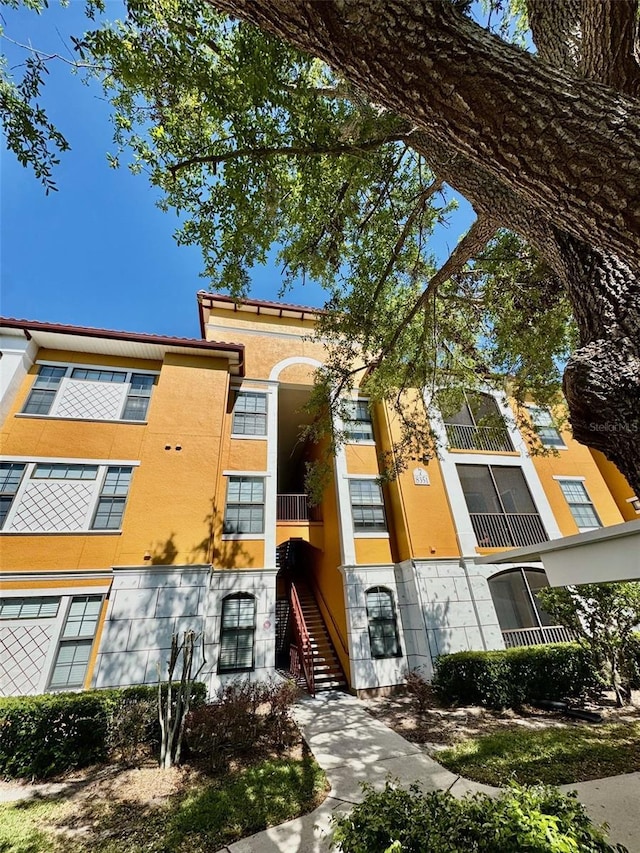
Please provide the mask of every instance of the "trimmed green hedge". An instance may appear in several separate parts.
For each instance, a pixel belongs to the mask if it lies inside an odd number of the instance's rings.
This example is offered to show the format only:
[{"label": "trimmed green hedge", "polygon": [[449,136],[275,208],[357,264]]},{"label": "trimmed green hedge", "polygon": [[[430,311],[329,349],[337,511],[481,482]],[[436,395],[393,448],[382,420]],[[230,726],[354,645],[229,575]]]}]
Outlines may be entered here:
[{"label": "trimmed green hedge", "polygon": [[[6,777],[43,779],[60,773],[104,760],[107,756],[112,742],[112,734],[125,709],[136,703],[143,707],[145,716],[143,741],[152,743],[160,738],[156,704],[157,686],[150,685],[118,689],[96,690],[74,693],[62,693],[0,699],[0,774]],[[206,700],[206,685],[199,683],[194,685],[193,702],[196,707]]]},{"label": "trimmed green hedge", "polygon": [[528,788],[512,785],[495,798],[482,793],[457,799],[449,792],[436,791],[425,793],[415,784],[407,792],[388,782],[382,792],[376,792],[369,786],[365,786],[365,799],[348,814],[334,816],[334,842],[343,853],[458,853],[465,850],[480,853],[514,853],[521,850],[530,853],[629,853],[622,845],[609,845],[603,830],[593,824],[574,794],[564,795],[554,788],[539,786]]},{"label": "trimmed green hedge", "polygon": [[577,643],[560,643],[537,646],[512,648],[507,650],[462,652],[441,656],[437,662],[432,686],[444,702],[452,704],[479,705],[494,708],[516,707],[539,699],[558,700],[579,697],[599,683],[587,649]]}]

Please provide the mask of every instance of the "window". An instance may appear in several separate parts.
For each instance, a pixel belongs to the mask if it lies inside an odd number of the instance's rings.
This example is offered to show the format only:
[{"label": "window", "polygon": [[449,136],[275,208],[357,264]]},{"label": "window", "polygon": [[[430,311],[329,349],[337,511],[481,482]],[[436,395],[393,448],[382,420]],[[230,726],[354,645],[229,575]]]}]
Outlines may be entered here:
[{"label": "window", "polygon": [[233,418],[232,433],[238,435],[244,435],[263,436],[267,434],[267,398],[265,394],[246,391],[237,391],[233,411]]},{"label": "window", "polygon": [[55,463],[51,464],[36,464],[31,479],[77,480],[95,480],[97,476],[98,466],[77,464],[68,464]]},{"label": "window", "polygon": [[254,650],[255,618],[255,599],[252,595],[240,593],[226,597],[222,603],[222,612],[220,642],[220,650],[218,668],[218,672],[232,672],[252,670],[254,666],[253,656]]},{"label": "window", "polygon": [[74,368],[71,373],[72,378],[88,381],[124,384],[126,380],[126,374],[118,371],[102,369]]},{"label": "window", "polygon": [[0,619],[26,619],[53,618],[57,616],[60,599],[56,597],[43,596],[39,597],[21,597],[0,599]]},{"label": "window", "polygon": [[73,598],[67,615],[49,685],[49,689],[55,690],[75,688],[81,688],[83,685],[102,605],[102,595],[86,595]]},{"label": "window", "polygon": [[228,481],[226,509],[223,529],[225,533],[263,534],[264,530],[264,478],[247,476],[230,476]]},{"label": "window", "polygon": [[548,585],[544,572],[535,570],[519,569],[509,570],[489,579],[489,586],[499,623],[502,631],[534,628],[554,624],[549,616],[544,612],[537,599],[536,594],[538,590]]},{"label": "window", "polygon": [[599,518],[595,510],[587,492],[582,482],[578,480],[559,480],[560,487],[568,504],[574,519],[578,527],[581,532],[602,526]]},{"label": "window", "polygon": [[373,441],[374,437],[371,413],[368,402],[364,400],[347,401],[346,408],[346,414],[344,422],[346,438],[349,442]]},{"label": "window", "polygon": [[[155,374],[95,367],[54,366],[44,364],[39,366],[39,371],[23,410],[24,414],[81,419],[145,421],[151,393],[156,380]],[[97,392],[93,383],[103,383],[105,388]]]},{"label": "window", "polygon": [[133,469],[127,466],[114,466],[108,468],[93,521],[92,529],[119,529],[121,525]]},{"label": "window", "polygon": [[61,382],[67,371],[66,367],[56,367],[45,365],[41,365],[33,386],[23,410],[24,413],[44,415],[48,415]]},{"label": "window", "polygon": [[0,530],[2,528],[12,505],[23,475],[26,466],[23,464],[2,462],[0,465]]},{"label": "window", "polygon": [[547,447],[557,446],[564,447],[564,442],[557,428],[549,411],[545,409],[533,406],[529,406],[529,411],[533,425],[539,437],[542,444]]},{"label": "window", "polygon": [[355,531],[379,530],[383,532],[387,530],[381,486],[374,480],[357,480],[353,479],[349,482],[353,522]]},{"label": "window", "polygon": [[640,499],[636,496],[627,499],[627,501],[635,511],[636,513],[640,514]]},{"label": "window", "polygon": [[0,463],[0,525],[4,533],[47,532],[68,532],[88,530],[120,530],[134,466],[52,462],[31,462],[27,463]]},{"label": "window", "polygon": [[399,642],[392,594],[388,589],[381,587],[374,587],[366,592],[366,599],[368,626],[372,658],[383,658],[398,657],[402,655]]},{"label": "window", "polygon": [[131,376],[130,388],[122,415],[122,419],[144,421],[146,417],[152,389],[155,382],[155,377],[151,375],[134,373]]},{"label": "window", "polygon": [[503,417],[493,396],[486,393],[463,391],[463,404],[457,412],[447,413],[445,406],[442,407],[444,424],[450,448],[461,450],[475,450],[499,452],[510,452],[514,449],[506,429]]},{"label": "window", "polygon": [[547,536],[530,493],[524,476],[519,467],[510,466],[457,465],[457,469],[473,528],[480,547],[509,547],[530,545],[547,540]]}]

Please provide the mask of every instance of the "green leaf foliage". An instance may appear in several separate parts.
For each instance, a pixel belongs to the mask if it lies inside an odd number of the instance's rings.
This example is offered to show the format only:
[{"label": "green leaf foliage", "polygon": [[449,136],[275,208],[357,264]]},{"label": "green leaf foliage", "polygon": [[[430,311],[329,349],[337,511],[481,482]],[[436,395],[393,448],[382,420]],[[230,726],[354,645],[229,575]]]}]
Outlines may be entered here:
[{"label": "green leaf foliage", "polygon": [[465,850],[486,853],[590,853],[610,851],[624,852],[625,847],[608,845],[603,831],[593,825],[574,795],[563,795],[556,789],[541,786],[529,788],[513,785],[495,799],[483,793],[458,799],[447,792],[424,792],[415,784],[407,792],[388,782],[382,792],[376,792],[369,786],[365,786],[366,798],[346,816],[335,818],[334,842],[342,853],[456,853]]},{"label": "green leaf foliage", "polygon": [[[421,459],[437,451],[427,408],[438,389],[489,386],[511,392],[520,405],[533,396],[542,407],[556,402],[562,367],[575,341],[570,311],[560,285],[537,255],[510,232],[499,232],[480,255],[477,246],[448,272],[438,273],[432,246],[433,230],[446,224],[458,204],[450,189],[440,183],[413,139],[409,122],[372,103],[320,61],[243,22],[232,21],[199,0],[128,0],[123,21],[105,21],[96,2],[89,3],[88,12],[100,24],[75,44],[78,55],[101,78],[112,104],[116,151],[109,156],[110,166],[122,163],[147,176],[162,209],[177,211],[181,224],[175,236],[179,243],[199,245],[203,258],[203,275],[211,287],[239,298],[248,293],[253,267],[275,260],[282,270],[273,290],[281,295],[290,284],[313,280],[326,290],[326,312],[320,317],[318,333],[331,347],[313,412],[317,415],[316,433],[329,437],[329,455],[342,438],[327,415],[327,399],[335,412],[342,397],[358,384],[374,404],[384,400],[393,408],[398,425],[396,441],[381,462],[386,475],[392,476],[412,458]],[[506,4],[489,1],[490,28],[503,19],[503,36],[525,26],[521,0]],[[426,389],[426,400],[407,396],[408,389]]]},{"label": "green leaf foliage", "polygon": [[[159,742],[159,727],[156,702],[158,687],[153,685],[141,685],[128,688],[86,691],[81,693],[61,693],[0,699],[0,774],[9,777],[42,779],[105,760],[110,747],[125,748],[133,735],[141,741],[153,744]],[[134,734],[130,721],[125,720],[134,704],[144,708],[143,718]],[[206,686],[198,682],[194,687],[194,706],[201,704],[206,696]]]},{"label": "green leaf foliage", "polygon": [[591,654],[594,665],[614,692],[620,705],[629,699],[631,687],[637,682],[638,670],[638,640],[636,630],[640,622],[640,583],[636,582],[585,584],[577,586],[545,588],[538,593],[542,606],[553,619],[575,631],[584,646]]},{"label": "green leaf foliage", "polygon": [[516,707],[539,699],[556,700],[578,697],[598,685],[598,678],[588,651],[578,643],[559,643],[538,646],[520,647],[499,651],[460,652],[441,656],[436,663],[433,686],[441,699],[448,704],[481,705],[494,708]]}]

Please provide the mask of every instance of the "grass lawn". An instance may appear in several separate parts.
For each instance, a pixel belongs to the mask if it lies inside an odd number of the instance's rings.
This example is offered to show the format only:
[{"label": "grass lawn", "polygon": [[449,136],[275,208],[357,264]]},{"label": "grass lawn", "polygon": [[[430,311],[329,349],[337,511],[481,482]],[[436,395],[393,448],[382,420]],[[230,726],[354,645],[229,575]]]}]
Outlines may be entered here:
[{"label": "grass lawn", "polygon": [[0,853],[162,853],[212,853],[229,843],[307,812],[315,807],[324,797],[327,778],[311,756],[300,759],[277,759],[263,761],[240,772],[202,783],[172,796],[161,804],[120,800],[108,797],[35,799],[0,806]]},{"label": "grass lawn", "polygon": [[640,771],[640,722],[620,723],[561,727],[542,730],[505,731],[463,741],[448,749],[437,752],[434,757],[448,769],[467,778],[493,785],[502,785],[512,779],[522,784],[568,784],[603,777]]}]

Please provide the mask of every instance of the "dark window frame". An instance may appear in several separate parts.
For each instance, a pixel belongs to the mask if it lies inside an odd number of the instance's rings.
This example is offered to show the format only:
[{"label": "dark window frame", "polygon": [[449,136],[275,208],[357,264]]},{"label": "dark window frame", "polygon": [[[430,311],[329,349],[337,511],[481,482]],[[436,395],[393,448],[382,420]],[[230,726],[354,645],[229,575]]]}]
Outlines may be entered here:
[{"label": "dark window frame", "polygon": [[[223,674],[242,672],[249,672],[255,670],[255,644],[256,634],[257,600],[255,595],[245,592],[240,592],[225,596],[222,601],[217,672]],[[253,602],[251,624],[239,624],[233,627],[225,627],[225,608],[231,601],[249,601]],[[238,666],[239,651],[238,640],[243,636],[251,636],[251,664],[247,666]],[[230,664],[223,665],[222,660],[223,648],[225,644],[225,638],[235,640],[234,661]],[[240,621],[240,607],[238,613],[238,624]]]},{"label": "dark window frame", "polygon": [[[403,656],[398,629],[398,622],[393,593],[389,588],[382,586],[375,586],[366,590],[365,595],[368,631],[372,659],[383,659],[398,658]],[[373,595],[379,596],[386,595],[391,616],[372,615],[373,606],[368,598]],[[374,654],[374,644],[381,643],[385,646],[384,651]],[[382,628],[382,634],[374,637],[377,628]],[[391,640],[392,648],[387,650],[386,645]]]}]

